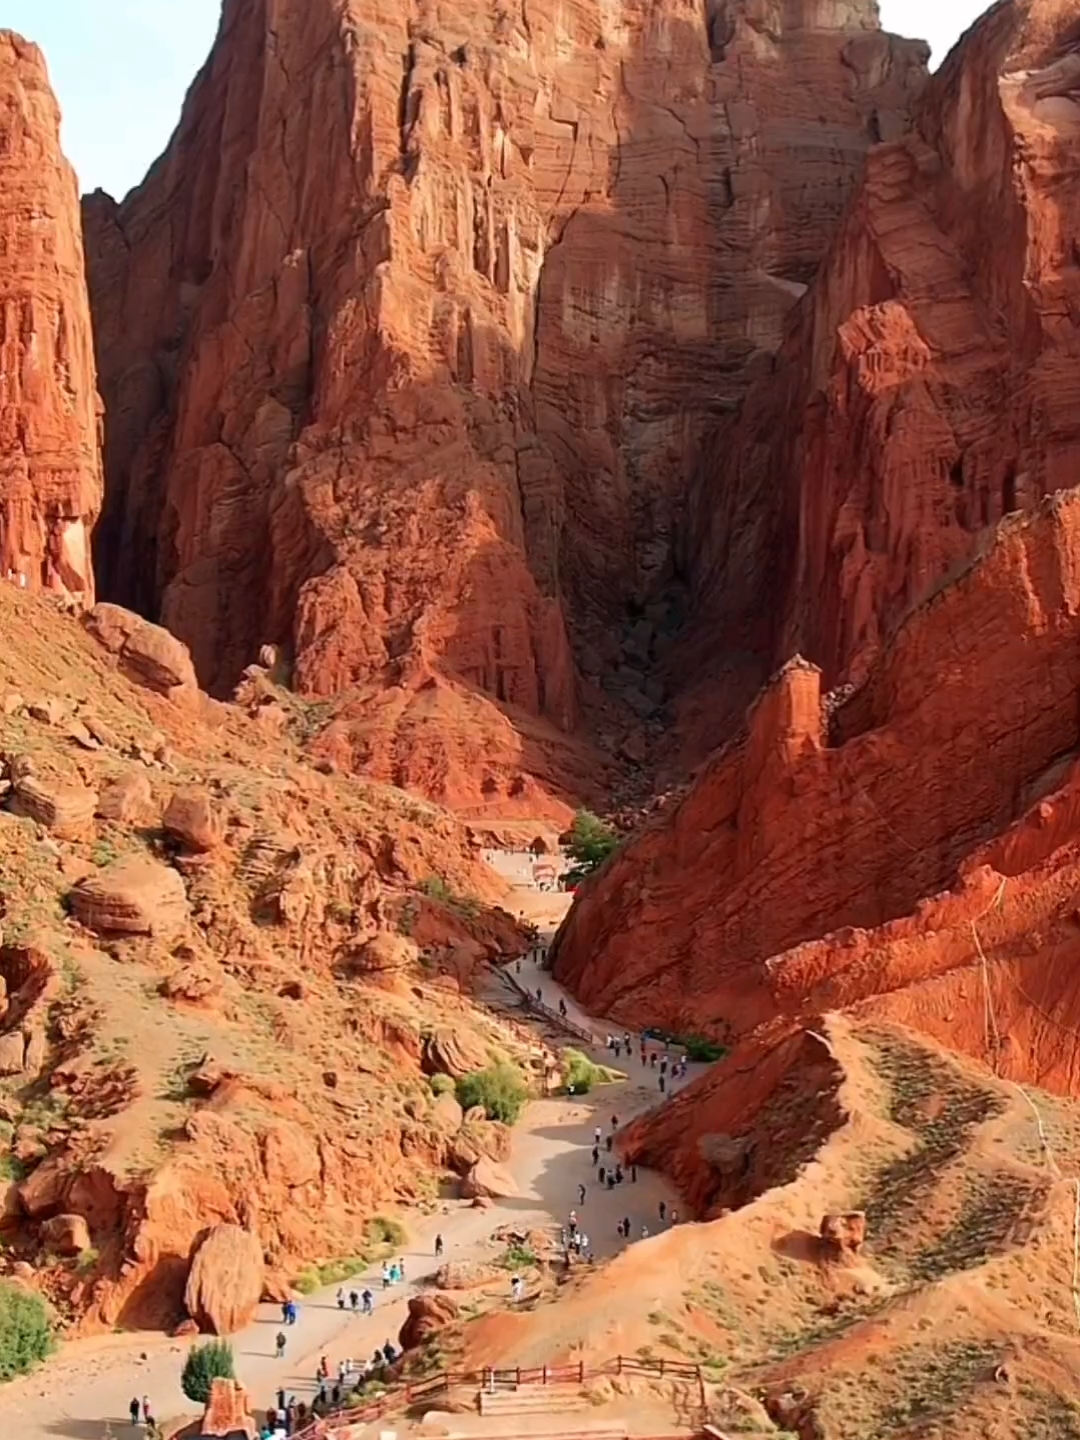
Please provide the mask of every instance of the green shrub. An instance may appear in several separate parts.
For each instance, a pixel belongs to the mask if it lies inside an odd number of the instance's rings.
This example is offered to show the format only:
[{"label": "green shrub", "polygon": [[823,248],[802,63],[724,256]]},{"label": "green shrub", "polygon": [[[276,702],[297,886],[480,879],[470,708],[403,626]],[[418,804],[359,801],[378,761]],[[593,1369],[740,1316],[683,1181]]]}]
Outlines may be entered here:
[{"label": "green shrub", "polygon": [[506,1062],[501,1062],[461,1078],[457,1083],[457,1097],[464,1110],[482,1105],[488,1118],[512,1125],[516,1122],[528,1096],[528,1089],[523,1075],[517,1067]]},{"label": "green shrub", "polygon": [[397,1220],[381,1215],[377,1215],[368,1220],[366,1228],[369,1241],[374,1245],[398,1249],[403,1246],[407,1238],[405,1226]]},{"label": "green shrub", "polygon": [[193,1347],[189,1353],[182,1372],[181,1387],[186,1397],[194,1403],[205,1406],[209,1400],[213,1380],[217,1378],[235,1378],[235,1370],[233,1348],[227,1341],[218,1339]]},{"label": "green shrub", "polygon": [[537,1257],[534,1251],[525,1245],[515,1243],[508,1246],[504,1254],[498,1263],[504,1268],[513,1271],[530,1268],[537,1264]]},{"label": "green shrub", "polygon": [[433,874],[423,881],[420,888],[427,897],[447,907],[467,919],[475,918],[482,908],[479,901],[472,897],[457,895],[442,877]]},{"label": "green shrub", "polygon": [[562,1053],[562,1071],[565,1084],[568,1092],[578,1095],[588,1094],[594,1086],[609,1083],[621,1078],[618,1073],[594,1062],[582,1051],[572,1048],[565,1048]]},{"label": "green shrub", "polygon": [[725,1047],[700,1036],[690,1036],[683,1043],[688,1058],[692,1061],[702,1063],[713,1063],[723,1058],[727,1052]]},{"label": "green shrub", "polygon": [[436,1073],[430,1077],[429,1083],[432,1093],[436,1096],[454,1092],[456,1087],[453,1079],[450,1075],[443,1073]]},{"label": "green shrub", "polygon": [[47,1358],[54,1348],[54,1344],[48,1311],[41,1298],[16,1285],[0,1283],[0,1382],[8,1381],[19,1375],[28,1373],[34,1366]]},{"label": "green shrub", "polygon": [[294,1277],[292,1283],[292,1288],[302,1295],[309,1295],[317,1291],[321,1286],[320,1276],[316,1270],[310,1269]]},{"label": "green shrub", "polygon": [[727,1053],[726,1047],[705,1037],[698,1035],[684,1036],[669,1032],[653,1030],[649,1032],[652,1037],[686,1053],[689,1060],[699,1063],[714,1063],[724,1057]]}]

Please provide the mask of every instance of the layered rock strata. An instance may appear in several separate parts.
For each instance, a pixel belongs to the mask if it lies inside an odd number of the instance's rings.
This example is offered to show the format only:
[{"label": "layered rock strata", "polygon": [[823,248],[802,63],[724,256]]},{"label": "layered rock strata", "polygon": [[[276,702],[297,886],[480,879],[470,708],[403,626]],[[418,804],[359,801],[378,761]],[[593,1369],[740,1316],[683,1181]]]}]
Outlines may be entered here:
[{"label": "layered rock strata", "polygon": [[1071,160],[1080,130],[1080,102],[1076,99],[1075,7],[1057,0],[995,5],[936,75],[916,108],[913,131],[872,151],[859,189],[813,287],[798,311],[775,362],[765,364],[740,413],[720,425],[689,501],[686,566],[693,580],[698,649],[755,650],[777,665],[797,651],[822,667],[826,684],[861,681],[902,616],[971,556],[983,527],[1075,480],[1080,443],[1080,336],[1075,323],[1080,291],[1073,241],[1080,203]]},{"label": "layered rock strata", "polygon": [[373,772],[423,786],[459,763],[432,732],[460,734],[479,778],[462,798],[487,813],[516,798],[523,771],[558,789],[558,735],[574,729],[583,698],[568,637],[569,615],[589,677],[605,675],[630,714],[648,719],[664,698],[642,688],[663,607],[635,638],[637,660],[603,638],[638,614],[671,578],[672,539],[699,439],[742,394],[756,353],[776,347],[785,315],[812,274],[873,139],[898,133],[924,70],[925,48],[880,33],[872,0],[742,0],[549,4],[415,0],[397,7],[323,0],[299,8],[226,0],[219,41],[191,92],[170,150],[122,206],[99,194],[85,205],[98,349],[106,396],[109,494],[97,558],[106,594],[163,622],[190,646],[202,682],[222,692],[268,641],[282,644],[303,694],[353,696],[334,743]]},{"label": "layered rock strata", "polygon": [[[861,689],[823,706],[820,671],[798,660],[781,671],[754,706],[745,733],[705,767],[687,798],[658,817],[587,886],[556,941],[555,971],[594,1011],[635,1023],[739,1035],[781,1016],[844,1006],[981,962],[971,925],[984,917],[1003,956],[1039,951],[1039,936],[1070,929],[1069,883],[1050,884],[1064,860],[1047,858],[1075,838],[1071,791],[1042,807],[1013,835],[1008,828],[1061,786],[1080,741],[1076,704],[1080,602],[1080,492],[1052,496],[1032,515],[1006,519],[966,574],[909,616]],[[956,993],[941,994],[939,1021],[951,1035],[962,1033]],[[1020,888],[1039,892],[1021,901],[1009,877],[1043,867]],[[1070,1065],[1057,1058],[1053,1083],[1072,1085]],[[974,1021],[971,1046],[982,1059],[985,1038]],[[964,1006],[985,1004],[975,987]],[[1043,983],[1033,978],[1023,987],[1032,995]]]},{"label": "layered rock strata", "polygon": [[98,403],[76,179],[60,148],[59,113],[40,50],[11,32],[0,30],[0,578],[34,589],[44,588],[66,593],[92,604],[94,589],[89,540],[102,499]]}]

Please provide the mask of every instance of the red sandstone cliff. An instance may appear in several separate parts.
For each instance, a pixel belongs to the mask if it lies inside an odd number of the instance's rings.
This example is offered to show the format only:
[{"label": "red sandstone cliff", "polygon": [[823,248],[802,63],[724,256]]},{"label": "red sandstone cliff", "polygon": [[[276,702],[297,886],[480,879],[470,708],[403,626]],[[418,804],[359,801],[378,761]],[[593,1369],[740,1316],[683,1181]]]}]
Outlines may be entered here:
[{"label": "red sandstone cliff", "polygon": [[[469,808],[540,810],[560,789],[580,792],[601,776],[596,757],[562,747],[582,706],[606,705],[593,682],[604,677],[617,705],[600,728],[654,715],[665,693],[644,681],[665,617],[674,533],[700,438],[742,394],[756,354],[778,345],[785,316],[816,267],[872,139],[898,133],[923,74],[924,48],[880,33],[872,0],[691,0],[549,3],[322,0],[274,11],[264,0],[226,0],[218,44],[191,92],[171,148],[122,206],[99,194],[85,206],[99,357],[107,403],[108,500],[97,555],[105,593],[161,619],[190,645],[203,683],[226,690],[266,640],[288,648],[298,689],[310,696],[350,695],[332,741],[341,757]],[[632,644],[617,634],[637,617]]]},{"label": "red sandstone cliff", "polygon": [[59,147],[59,113],[40,50],[12,33],[0,29],[0,578],[17,571],[29,587],[66,591],[92,604],[94,587],[88,541],[101,503],[102,481],[98,434],[98,404],[76,180]]},{"label": "red sandstone cliff", "polygon": [[[1080,491],[1045,500],[1036,514],[1005,520],[970,570],[908,617],[862,687],[835,709],[823,706],[819,670],[794,661],[768,686],[751,713],[745,735],[714,757],[681,804],[656,819],[589,884],[565,923],[557,945],[555,972],[594,1010],[635,1024],[662,1023],[674,1030],[741,1034],[779,1018],[862,1004],[905,990],[890,1018],[908,1019],[983,1059],[987,1042],[973,923],[986,925],[985,951],[1002,962],[1029,999],[1023,1002],[1003,979],[1001,1032],[1043,1083],[1074,1089],[1074,1045],[1036,1044],[1046,1016],[1070,1035],[1078,1022],[1067,966],[1047,957],[1056,946],[1062,962],[1075,947],[1075,782],[1053,798],[1080,743],[1076,699],[1080,673]],[[1033,806],[1040,806],[1015,832],[1008,829]]]},{"label": "red sandstone cliff", "polygon": [[823,667],[826,684],[862,679],[897,621],[973,552],[981,528],[1075,480],[1080,444],[1080,277],[1074,252],[1080,197],[1072,163],[1080,122],[1076,91],[1076,7],[1061,0],[995,5],[938,72],[916,107],[914,131],[872,152],[861,184],[810,294],[802,303],[775,362],[766,361],[740,415],[722,424],[690,497],[686,566],[694,581],[698,655],[751,648],[775,666],[797,651]]}]

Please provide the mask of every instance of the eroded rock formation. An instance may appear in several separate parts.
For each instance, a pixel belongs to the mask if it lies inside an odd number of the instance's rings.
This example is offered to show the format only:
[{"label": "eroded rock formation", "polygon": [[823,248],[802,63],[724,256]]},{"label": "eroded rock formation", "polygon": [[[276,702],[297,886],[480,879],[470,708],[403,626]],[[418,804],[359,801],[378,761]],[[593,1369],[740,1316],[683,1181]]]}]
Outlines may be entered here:
[{"label": "eroded rock formation", "polygon": [[60,149],[59,113],[40,50],[9,31],[0,30],[0,578],[18,576],[28,588],[63,591],[92,604],[94,589],[89,540],[101,504],[102,490],[97,391],[76,180]]},{"label": "eroded rock formation", "polygon": [[766,363],[740,414],[723,423],[689,502],[687,569],[695,585],[696,654],[749,648],[776,666],[797,651],[823,668],[826,685],[862,679],[902,616],[971,556],[983,527],[1075,480],[1080,441],[1080,334],[1075,323],[1080,291],[1074,248],[1080,194],[1071,174],[1080,118],[1075,78],[1076,11],[1061,0],[995,5],[936,75],[917,106],[913,131],[872,151],[862,183],[809,296],[802,303],[775,363]]},{"label": "eroded rock formation", "polygon": [[[170,151],[121,207],[99,193],[85,207],[107,421],[109,492],[97,559],[106,594],[162,621],[190,646],[202,682],[226,691],[267,641],[281,646],[305,695],[351,694],[333,737],[339,757],[470,808],[542,813],[551,795],[596,784],[597,759],[563,743],[601,675],[628,719],[653,717],[665,692],[644,675],[667,619],[673,537],[700,438],[742,394],[758,353],[778,345],[785,315],[813,273],[872,140],[899,133],[924,69],[925,48],[880,33],[872,0],[742,0],[545,4],[419,0],[375,11],[358,0],[321,0],[272,13],[265,0],[227,0],[217,46],[191,92]],[[582,687],[568,637],[568,616],[587,680]],[[629,648],[611,636],[637,617]]]},{"label": "eroded rock formation", "polygon": [[[894,1020],[911,1014],[941,1040],[986,1057],[984,984],[1000,984],[1001,1032],[992,1047],[1052,1088],[1074,1088],[1074,1045],[1042,1024],[1048,1012],[1067,1030],[1077,1024],[1073,995],[1057,966],[1021,973],[1052,936],[1068,954],[1075,923],[1067,895],[1073,882],[1076,796],[1066,772],[1080,742],[1076,701],[1080,599],[1080,491],[1051,496],[1034,514],[1005,520],[967,573],[909,616],[863,686],[837,706],[823,706],[819,670],[794,661],[767,688],[749,717],[746,734],[714,758],[683,801],[655,819],[585,890],[558,939],[555,969],[595,1011],[635,1023],[740,1035],[779,1018],[872,1003]],[[998,980],[979,981],[980,946],[1006,968]],[[891,1010],[882,997],[905,990]]]}]

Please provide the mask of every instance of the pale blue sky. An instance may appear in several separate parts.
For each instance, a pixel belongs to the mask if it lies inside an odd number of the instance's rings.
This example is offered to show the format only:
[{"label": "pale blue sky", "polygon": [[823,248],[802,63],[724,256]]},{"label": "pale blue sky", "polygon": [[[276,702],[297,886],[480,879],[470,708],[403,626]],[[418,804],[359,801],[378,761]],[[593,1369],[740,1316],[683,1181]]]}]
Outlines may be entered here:
[{"label": "pale blue sky", "polygon": [[[184,93],[207,54],[215,33],[222,0],[0,0],[0,24],[18,31],[43,46],[65,118],[63,143],[86,191],[100,185],[119,198],[142,177],[165,146],[178,119]],[[986,6],[989,0],[880,0],[883,25],[900,33],[931,40],[935,65],[961,33]]]}]

